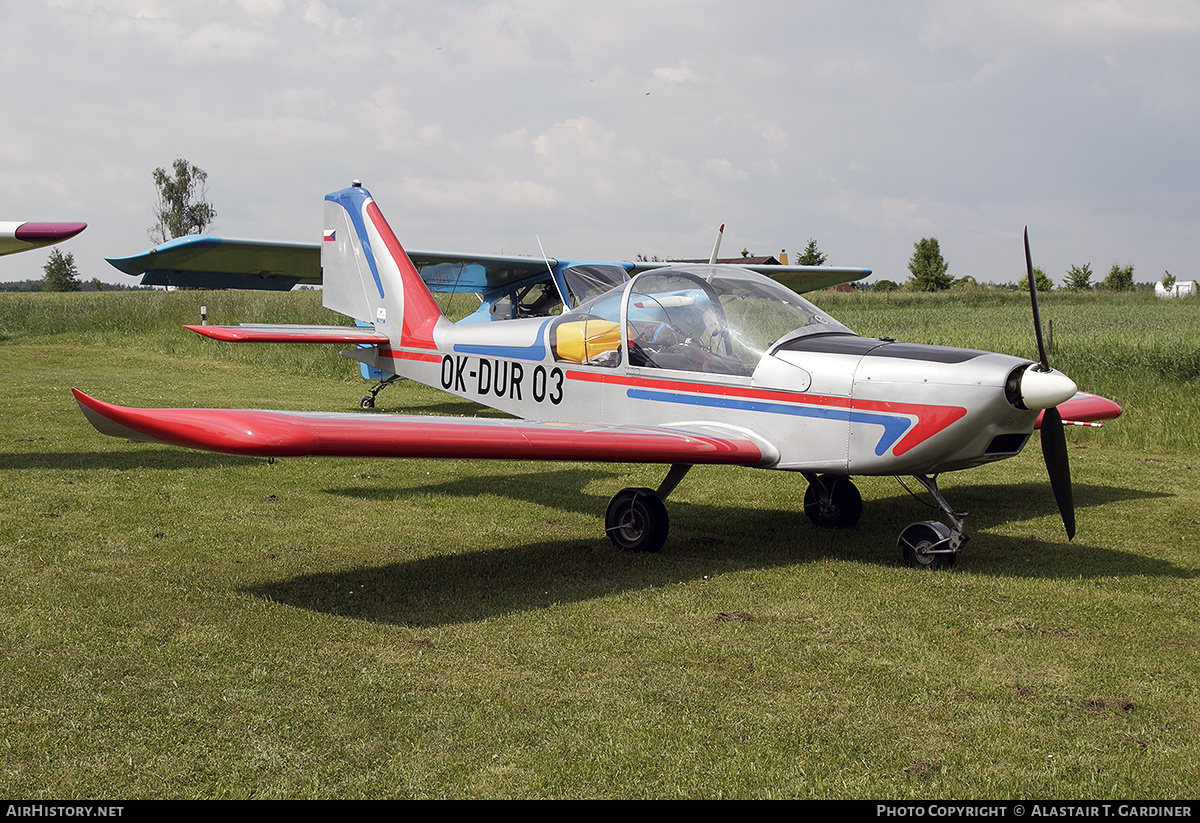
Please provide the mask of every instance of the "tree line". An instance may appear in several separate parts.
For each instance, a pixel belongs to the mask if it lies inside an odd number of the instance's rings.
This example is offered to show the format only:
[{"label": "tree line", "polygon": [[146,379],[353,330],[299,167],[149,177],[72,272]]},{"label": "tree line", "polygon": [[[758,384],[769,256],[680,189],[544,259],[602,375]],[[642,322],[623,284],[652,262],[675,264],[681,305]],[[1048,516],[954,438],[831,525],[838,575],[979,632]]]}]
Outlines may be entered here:
[{"label": "tree line", "polygon": [[[968,275],[957,278],[953,277],[940,250],[940,244],[936,238],[923,238],[914,244],[914,252],[907,266],[912,277],[902,285],[888,279],[875,282],[874,290],[902,290],[924,292],[933,292],[947,290],[957,286],[977,285],[976,279]],[[1135,291],[1134,266],[1113,264],[1107,275],[1098,282],[1092,282],[1095,275],[1089,262],[1080,266],[1072,265],[1067,271],[1061,289],[1069,291],[1088,291],[1096,289],[1108,291]],[[1054,290],[1054,282],[1041,267],[1034,267],[1035,288],[1040,292]],[[1017,288],[1028,291],[1028,278],[1020,278],[1017,282]],[[1167,273],[1167,277],[1174,283],[1174,277]]]},{"label": "tree line", "polygon": [[[948,290],[957,287],[979,285],[978,281],[969,275],[954,278],[940,249],[940,242],[935,238],[923,238],[914,244],[914,252],[908,263],[910,278],[902,284],[884,278],[868,287],[874,290],[885,291],[899,290],[921,292],[932,292]],[[1133,277],[1134,266],[1113,264],[1106,276],[1096,282],[1090,262],[1081,266],[1073,265],[1066,272],[1060,290],[1081,292],[1094,290],[1115,291],[1132,291],[1136,289]],[[810,238],[804,252],[793,261],[799,265],[825,265],[826,257],[819,249],[815,240]],[[1042,267],[1034,267],[1035,288],[1040,292],[1051,291],[1056,285]],[[1028,291],[1028,279],[1022,277],[1011,287]],[[1161,281],[1168,288],[1175,283],[1175,277],[1167,271]],[[744,250],[743,257],[751,254]]]},{"label": "tree line", "polygon": [[[153,210],[155,222],[148,230],[149,239],[156,246],[171,239],[194,234],[205,234],[218,214],[207,198],[207,173],[183,158],[178,158],[173,162],[171,172],[159,166],[151,173],[157,195],[157,201]],[[125,290],[133,287],[105,284],[95,277],[86,285],[82,282],[72,253],[56,249],[52,250],[43,270],[41,281],[25,281],[11,286],[31,285],[27,288],[7,288],[2,290],[19,291],[70,292],[85,290]]]}]

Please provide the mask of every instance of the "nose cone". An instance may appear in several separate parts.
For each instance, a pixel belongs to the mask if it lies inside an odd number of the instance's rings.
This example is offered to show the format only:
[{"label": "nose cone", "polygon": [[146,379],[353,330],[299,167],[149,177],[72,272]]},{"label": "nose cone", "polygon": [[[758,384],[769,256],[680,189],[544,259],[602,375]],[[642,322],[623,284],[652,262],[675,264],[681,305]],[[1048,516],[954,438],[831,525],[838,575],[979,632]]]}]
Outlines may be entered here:
[{"label": "nose cone", "polygon": [[1020,394],[1023,405],[1029,410],[1043,410],[1057,406],[1073,397],[1077,391],[1077,385],[1063,373],[1052,370],[1042,372],[1036,365],[1024,370],[1020,382]]}]

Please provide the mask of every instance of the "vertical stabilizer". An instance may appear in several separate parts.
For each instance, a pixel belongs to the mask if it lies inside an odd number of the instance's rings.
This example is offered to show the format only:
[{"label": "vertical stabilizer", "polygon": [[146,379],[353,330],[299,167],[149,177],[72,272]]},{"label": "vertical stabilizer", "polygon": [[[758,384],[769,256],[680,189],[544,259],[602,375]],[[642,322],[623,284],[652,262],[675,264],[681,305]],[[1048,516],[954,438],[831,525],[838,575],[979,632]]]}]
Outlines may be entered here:
[{"label": "vertical stabilizer", "polygon": [[326,195],[325,201],[325,226],[321,258],[323,273],[323,306],[368,323],[403,347],[435,348],[431,334],[442,313],[368,191],[359,185]]}]

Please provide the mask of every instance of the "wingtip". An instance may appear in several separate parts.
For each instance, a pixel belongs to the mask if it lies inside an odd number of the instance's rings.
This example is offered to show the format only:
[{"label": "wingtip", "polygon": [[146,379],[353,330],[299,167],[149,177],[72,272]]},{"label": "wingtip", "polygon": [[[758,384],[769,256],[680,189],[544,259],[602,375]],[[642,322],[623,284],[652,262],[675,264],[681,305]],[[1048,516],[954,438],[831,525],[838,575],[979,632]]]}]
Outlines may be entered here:
[{"label": "wingtip", "polygon": [[87,394],[73,387],[71,390],[75,400],[79,405],[81,409],[89,419],[95,422],[95,414],[108,419],[109,415],[104,414],[105,410],[114,407]]},{"label": "wingtip", "polygon": [[79,234],[87,227],[87,223],[81,222],[26,222],[18,227],[15,232],[16,239],[26,242],[45,245],[61,242]]}]

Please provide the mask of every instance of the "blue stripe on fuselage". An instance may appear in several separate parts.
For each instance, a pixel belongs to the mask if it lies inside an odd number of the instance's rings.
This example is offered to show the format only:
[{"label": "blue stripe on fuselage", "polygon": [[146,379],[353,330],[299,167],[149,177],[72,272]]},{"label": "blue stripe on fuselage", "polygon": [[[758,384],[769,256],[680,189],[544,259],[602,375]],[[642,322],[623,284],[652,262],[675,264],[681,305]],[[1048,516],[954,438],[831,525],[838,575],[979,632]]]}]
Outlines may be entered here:
[{"label": "blue stripe on fuselage", "polygon": [[689,405],[723,408],[732,408],[749,411],[823,419],[879,425],[885,430],[875,449],[876,455],[884,455],[911,426],[911,421],[906,417],[891,416],[850,409],[795,405],[722,396],[695,395],[639,389],[628,389],[627,394],[629,398]]},{"label": "blue stripe on fuselage", "polygon": [[528,346],[513,346],[486,344],[457,344],[453,346],[454,351],[460,353],[509,358],[530,361],[540,361],[545,358],[546,352],[544,341],[544,331],[551,320],[547,320],[542,323],[537,332],[535,342]]}]

